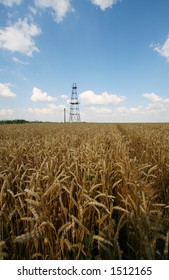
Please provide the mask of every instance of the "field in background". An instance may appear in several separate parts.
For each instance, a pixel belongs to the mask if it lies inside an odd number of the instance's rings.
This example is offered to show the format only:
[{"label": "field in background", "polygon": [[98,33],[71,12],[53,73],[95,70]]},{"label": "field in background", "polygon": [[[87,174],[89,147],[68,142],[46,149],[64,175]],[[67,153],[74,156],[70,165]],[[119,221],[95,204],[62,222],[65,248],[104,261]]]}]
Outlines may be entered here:
[{"label": "field in background", "polygon": [[88,123],[75,124],[29,123],[27,124],[5,124],[0,126],[0,259],[84,259],[169,259],[169,124],[102,124]]}]

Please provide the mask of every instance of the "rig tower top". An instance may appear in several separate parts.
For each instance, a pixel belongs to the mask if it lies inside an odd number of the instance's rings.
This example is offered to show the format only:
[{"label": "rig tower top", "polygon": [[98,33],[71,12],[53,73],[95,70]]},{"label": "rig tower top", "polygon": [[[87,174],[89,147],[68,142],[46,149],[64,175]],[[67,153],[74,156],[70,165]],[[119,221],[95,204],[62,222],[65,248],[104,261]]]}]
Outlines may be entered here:
[{"label": "rig tower top", "polygon": [[72,90],[71,98],[70,103],[70,111],[69,122],[78,122],[82,121],[80,119],[80,115],[79,106],[80,102],[78,100],[77,88],[76,83],[73,83]]}]

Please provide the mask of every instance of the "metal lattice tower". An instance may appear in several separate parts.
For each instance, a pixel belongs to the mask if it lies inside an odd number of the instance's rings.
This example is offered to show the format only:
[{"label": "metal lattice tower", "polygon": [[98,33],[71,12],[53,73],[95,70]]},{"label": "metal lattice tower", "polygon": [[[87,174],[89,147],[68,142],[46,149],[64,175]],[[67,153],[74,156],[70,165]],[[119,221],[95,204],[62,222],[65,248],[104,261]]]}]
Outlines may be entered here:
[{"label": "metal lattice tower", "polygon": [[69,122],[79,122],[81,121],[80,118],[79,104],[77,92],[77,88],[76,83],[73,83],[72,90],[70,105],[70,111]]}]

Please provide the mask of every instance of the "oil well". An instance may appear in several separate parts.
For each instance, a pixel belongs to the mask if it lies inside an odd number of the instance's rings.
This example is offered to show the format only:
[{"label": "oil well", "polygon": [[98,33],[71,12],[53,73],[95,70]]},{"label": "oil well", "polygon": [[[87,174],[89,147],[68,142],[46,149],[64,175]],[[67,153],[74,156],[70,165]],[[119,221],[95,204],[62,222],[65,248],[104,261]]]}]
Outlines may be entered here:
[{"label": "oil well", "polygon": [[81,122],[80,115],[79,105],[80,103],[78,100],[77,87],[76,83],[73,83],[72,88],[71,98],[70,103],[70,107],[69,122]]}]

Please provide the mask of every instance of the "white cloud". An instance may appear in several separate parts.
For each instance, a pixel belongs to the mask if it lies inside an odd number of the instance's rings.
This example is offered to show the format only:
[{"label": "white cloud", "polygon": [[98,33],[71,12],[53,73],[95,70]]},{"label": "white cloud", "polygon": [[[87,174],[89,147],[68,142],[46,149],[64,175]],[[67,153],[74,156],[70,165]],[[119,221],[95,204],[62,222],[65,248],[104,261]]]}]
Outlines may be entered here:
[{"label": "white cloud", "polygon": [[3,48],[13,52],[20,52],[25,54],[29,56],[32,56],[33,52],[38,51],[38,49],[35,44],[33,40],[33,38],[41,33],[41,29],[36,25],[32,23],[29,24],[27,19],[22,20],[19,18],[17,22],[13,25],[11,24],[10,26],[3,28],[0,29],[0,48]]},{"label": "white cloud", "polygon": [[51,109],[50,111],[49,108],[45,107],[46,108],[31,108],[31,107],[26,110],[30,113],[35,113],[33,114],[40,115],[47,114],[51,113]]},{"label": "white cloud", "polygon": [[23,61],[15,57],[12,57],[12,60],[17,63],[24,65],[28,65],[29,63],[27,61]]},{"label": "white cloud", "polygon": [[89,108],[92,112],[100,114],[105,114],[110,113],[113,111],[109,109],[104,107],[98,108],[97,108],[93,106],[89,107]]},{"label": "white cloud", "polygon": [[164,115],[168,113],[169,107],[169,98],[163,98],[158,95],[154,93],[146,93],[142,94],[142,96],[150,101],[150,103],[146,106],[128,107],[124,106],[120,106],[115,108],[114,111],[117,117],[126,117],[126,121],[133,121],[133,116],[134,114],[134,119],[139,121],[144,118],[144,121],[149,120],[147,121],[152,121],[156,120],[157,121],[163,118]]},{"label": "white cloud", "polygon": [[92,91],[89,90],[84,92],[80,94],[79,93],[79,98],[82,104],[87,105],[102,105],[117,104],[125,100],[126,98],[123,96],[119,96],[115,94],[110,94],[106,92],[104,92],[99,95],[96,94]]},{"label": "white cloud", "polygon": [[69,98],[68,100],[67,98],[66,103],[70,105],[71,100]]},{"label": "white cloud", "polygon": [[22,1],[23,0],[0,0],[0,3],[8,7],[12,7],[14,3],[15,4],[19,5]]},{"label": "white cloud", "polygon": [[52,114],[58,112],[59,110],[59,112],[64,110],[65,106],[63,105],[56,105],[52,103],[53,104],[48,104],[47,107],[41,108],[31,108],[31,107],[26,110],[30,113],[33,113],[39,116],[42,115]]},{"label": "white cloud", "polygon": [[16,97],[16,94],[11,91],[10,86],[11,85],[5,84],[0,83],[0,97],[3,97],[12,98]]},{"label": "white cloud", "polygon": [[10,109],[0,109],[0,115],[12,115],[14,112],[14,110]]},{"label": "white cloud", "polygon": [[147,93],[143,94],[143,98],[144,97],[148,99],[153,103],[162,103],[169,104],[169,98],[165,98],[167,99],[161,97],[158,95],[154,93]]},{"label": "white cloud", "polygon": [[142,95],[142,96],[150,101],[150,102],[147,106],[129,107],[121,106],[116,108],[115,111],[119,114],[123,116],[128,116],[134,114],[135,114],[136,117],[138,113],[140,117],[140,114],[147,114],[145,115],[154,114],[159,114],[162,112],[167,112],[169,109],[169,99],[167,98],[163,98],[158,95],[154,93],[146,93]]},{"label": "white cloud", "polygon": [[140,118],[141,114],[142,116],[144,115],[148,117],[152,116],[159,116],[160,119],[160,113],[167,113],[169,109],[169,98],[163,98],[158,95],[154,93],[144,93],[146,94],[142,94],[142,96],[150,101],[150,103],[146,106],[128,107],[124,106],[120,106],[115,108],[115,112],[119,115],[127,117],[131,117],[133,115]]},{"label": "white cloud", "polygon": [[161,47],[160,44],[153,45],[155,51],[160,54],[160,55],[165,57],[169,63],[169,36]]},{"label": "white cloud", "polygon": [[163,98],[156,94],[152,93],[147,93],[142,95],[144,96],[144,97],[150,100],[150,102],[146,108],[144,109],[148,111],[149,111],[153,113],[154,112],[164,112],[169,110],[169,98]]},{"label": "white cloud", "polygon": [[116,110],[118,113],[127,115],[128,114],[133,114],[140,113],[145,110],[143,108],[142,106],[134,107],[130,107],[130,108],[123,106],[119,106],[121,107],[117,107]]},{"label": "white cloud", "polygon": [[49,96],[47,92],[42,92],[41,89],[34,87],[32,91],[32,93],[31,100],[35,102],[39,101],[43,101],[52,102],[56,100],[56,98],[54,97]]},{"label": "white cloud", "polygon": [[147,93],[143,94],[143,98],[144,97],[148,99],[153,102],[158,102],[162,101],[162,98],[154,93]]},{"label": "white cloud", "polygon": [[64,99],[68,99],[69,97],[66,95],[64,94],[60,96],[62,97],[60,98]]},{"label": "white cloud", "polygon": [[53,103],[52,103],[48,105],[48,108],[53,111],[58,110],[62,110],[60,111],[64,110],[65,106],[63,105],[57,105]]},{"label": "white cloud", "polygon": [[37,7],[44,8],[51,8],[54,13],[55,20],[58,22],[62,21],[62,20],[67,13],[72,10],[71,7],[70,0],[35,0],[35,3]]},{"label": "white cloud", "polygon": [[37,13],[37,9],[35,7],[29,6],[28,8],[30,12],[34,15],[38,14]]},{"label": "white cloud", "polygon": [[118,2],[120,0],[91,0],[92,4],[93,4],[100,7],[100,9],[104,11],[105,9],[110,8]]}]

